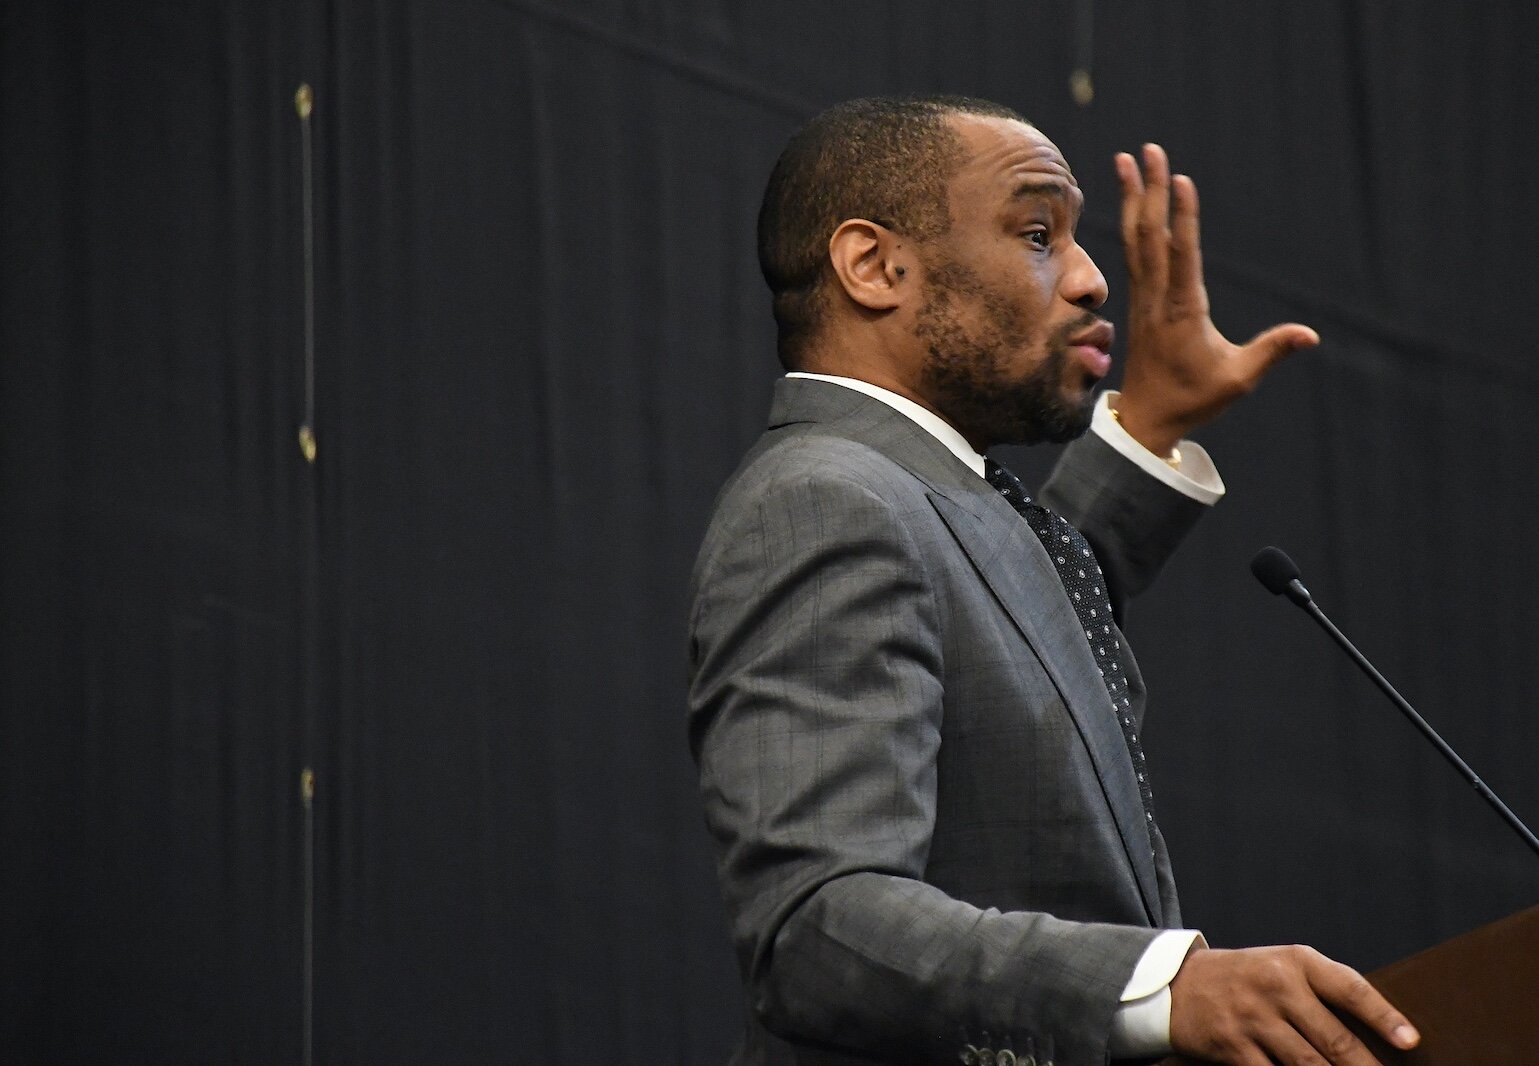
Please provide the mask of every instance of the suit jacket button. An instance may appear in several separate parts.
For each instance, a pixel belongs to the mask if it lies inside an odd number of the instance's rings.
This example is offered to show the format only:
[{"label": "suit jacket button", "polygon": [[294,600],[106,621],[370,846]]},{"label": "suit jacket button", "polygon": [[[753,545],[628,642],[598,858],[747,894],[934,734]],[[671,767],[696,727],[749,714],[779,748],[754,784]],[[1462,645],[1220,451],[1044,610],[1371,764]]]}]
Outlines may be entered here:
[{"label": "suit jacket button", "polygon": [[960,1052],[959,1057],[964,1066],[978,1066],[979,1061],[977,1051],[972,1045],[968,1045]]}]

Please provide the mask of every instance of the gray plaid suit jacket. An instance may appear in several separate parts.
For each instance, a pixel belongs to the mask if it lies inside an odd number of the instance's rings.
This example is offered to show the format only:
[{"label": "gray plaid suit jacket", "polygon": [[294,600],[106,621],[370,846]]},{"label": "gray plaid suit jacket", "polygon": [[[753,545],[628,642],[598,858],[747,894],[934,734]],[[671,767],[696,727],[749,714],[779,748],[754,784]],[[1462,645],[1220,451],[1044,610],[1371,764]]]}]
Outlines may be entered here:
[{"label": "gray plaid suit jacket", "polygon": [[[881,402],[832,383],[784,378],[777,386],[769,428],[724,487],[697,562],[692,589],[690,732],[709,827],[719,845],[719,873],[751,1012],[735,1062],[747,1063],[956,1062],[969,1043],[1077,1065],[1106,1062],[1109,1022],[1133,968],[1158,928],[1180,924],[1164,841],[1146,823],[1126,743],[1080,625],[1041,543],[1007,502],[919,425]],[[1083,530],[1104,567],[1119,620],[1126,597],[1144,588],[1204,507],[1149,477],[1093,434],[1069,446],[1040,498]],[[1128,655],[1132,715],[1142,719],[1145,685]]]}]

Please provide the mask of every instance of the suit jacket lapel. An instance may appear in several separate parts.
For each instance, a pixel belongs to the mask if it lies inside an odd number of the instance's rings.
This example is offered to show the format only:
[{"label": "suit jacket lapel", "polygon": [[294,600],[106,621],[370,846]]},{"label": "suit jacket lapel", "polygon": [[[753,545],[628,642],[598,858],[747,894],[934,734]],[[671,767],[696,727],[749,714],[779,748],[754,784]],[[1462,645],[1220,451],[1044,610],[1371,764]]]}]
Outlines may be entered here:
[{"label": "suit jacket lapel", "polygon": [[828,424],[835,432],[874,447],[901,464],[931,488],[931,500],[950,531],[1029,645],[1034,648],[1061,696],[1090,755],[1152,924],[1160,925],[1163,912],[1143,808],[1126,743],[1087,642],[1047,551],[1017,512],[947,448],[916,423],[884,403],[837,384],[804,379],[781,379],[776,385],[769,428],[807,422]]},{"label": "suit jacket lapel", "polygon": [[1045,549],[1026,523],[1003,498],[995,497],[1004,511],[980,520],[943,495],[931,494],[932,503],[976,569],[1042,663],[1057,688],[1088,751],[1116,825],[1151,923],[1160,925],[1163,912],[1145,816],[1128,750],[1098,669],[1077,618]]}]

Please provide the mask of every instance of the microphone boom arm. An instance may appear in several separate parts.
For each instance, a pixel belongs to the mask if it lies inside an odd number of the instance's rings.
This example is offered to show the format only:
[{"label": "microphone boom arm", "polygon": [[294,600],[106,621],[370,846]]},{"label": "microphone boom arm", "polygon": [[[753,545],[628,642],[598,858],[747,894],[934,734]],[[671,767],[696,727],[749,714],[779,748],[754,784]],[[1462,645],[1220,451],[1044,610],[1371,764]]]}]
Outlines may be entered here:
[{"label": "microphone boom arm", "polygon": [[1464,777],[1467,781],[1497,812],[1535,854],[1539,856],[1539,839],[1526,825],[1483,781],[1462,758],[1389,682],[1310,598],[1302,602],[1291,596],[1300,604],[1411,722]]},{"label": "microphone boom arm", "polygon": [[1274,595],[1284,595],[1310,614],[1315,620],[1442,755],[1492,807],[1535,854],[1539,856],[1539,839],[1513,811],[1493,792],[1458,754],[1388,681],[1314,602],[1312,596],[1301,582],[1299,568],[1283,551],[1269,545],[1256,554],[1251,563],[1252,574]]}]

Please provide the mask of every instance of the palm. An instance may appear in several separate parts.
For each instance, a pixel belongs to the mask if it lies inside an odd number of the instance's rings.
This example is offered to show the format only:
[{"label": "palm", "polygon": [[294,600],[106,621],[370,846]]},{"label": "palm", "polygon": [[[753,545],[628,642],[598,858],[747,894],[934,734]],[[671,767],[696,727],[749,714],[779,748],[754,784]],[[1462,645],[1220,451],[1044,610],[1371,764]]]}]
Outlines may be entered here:
[{"label": "palm", "polygon": [[1197,193],[1193,181],[1182,174],[1172,178],[1164,150],[1153,144],[1144,146],[1143,172],[1130,154],[1118,154],[1116,164],[1123,191],[1121,229],[1130,278],[1129,345],[1120,406],[1124,428],[1149,449],[1163,455],[1191,431],[1213,419],[1239,397],[1253,390],[1271,366],[1294,350],[1318,344],[1318,335],[1307,327],[1292,322],[1266,330],[1241,347],[1231,342],[1213,325],[1203,278]]}]

